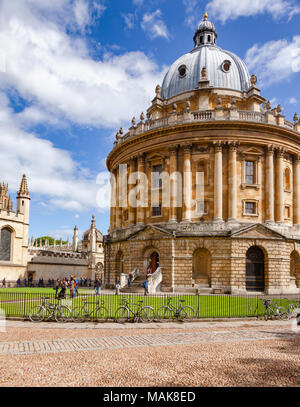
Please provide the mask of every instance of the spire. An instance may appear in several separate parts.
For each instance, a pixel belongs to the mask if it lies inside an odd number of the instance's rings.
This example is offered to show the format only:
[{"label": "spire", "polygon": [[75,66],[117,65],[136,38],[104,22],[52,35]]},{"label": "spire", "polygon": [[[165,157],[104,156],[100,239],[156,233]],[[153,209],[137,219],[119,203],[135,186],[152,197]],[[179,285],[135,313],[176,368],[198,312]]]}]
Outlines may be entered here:
[{"label": "spire", "polygon": [[18,197],[22,196],[23,197],[28,197],[30,196],[28,188],[27,183],[26,175],[24,173],[22,179],[20,186],[20,188],[17,195]]},{"label": "spire", "polygon": [[203,18],[204,22],[205,21],[208,19],[208,15],[206,11]]}]

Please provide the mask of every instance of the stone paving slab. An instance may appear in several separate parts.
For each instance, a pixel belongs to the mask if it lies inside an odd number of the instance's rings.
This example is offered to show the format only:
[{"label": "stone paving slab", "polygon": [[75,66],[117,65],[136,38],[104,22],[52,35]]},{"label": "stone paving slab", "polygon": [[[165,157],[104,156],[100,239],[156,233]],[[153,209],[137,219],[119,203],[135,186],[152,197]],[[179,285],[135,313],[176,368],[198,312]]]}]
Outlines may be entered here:
[{"label": "stone paving slab", "polygon": [[91,351],[109,349],[131,348],[155,346],[165,346],[191,344],[230,342],[259,341],[264,340],[274,340],[282,338],[287,339],[298,339],[300,344],[300,335],[287,329],[275,330],[267,329],[251,329],[243,330],[239,329],[232,331],[217,331],[211,330],[207,331],[195,332],[172,333],[164,334],[160,333],[156,334],[150,334],[106,337],[47,340],[21,341],[17,342],[4,342],[0,343],[0,355],[22,355],[33,354],[58,353],[80,351]]}]

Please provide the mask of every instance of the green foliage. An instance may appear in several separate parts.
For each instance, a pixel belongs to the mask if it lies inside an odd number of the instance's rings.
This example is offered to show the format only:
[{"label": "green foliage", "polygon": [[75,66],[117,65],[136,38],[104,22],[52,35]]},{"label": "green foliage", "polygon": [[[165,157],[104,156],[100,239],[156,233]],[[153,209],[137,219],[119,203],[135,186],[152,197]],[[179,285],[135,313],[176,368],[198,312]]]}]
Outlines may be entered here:
[{"label": "green foliage", "polygon": [[[39,237],[35,239],[34,244],[34,245],[36,244],[38,245],[41,238],[42,244],[43,247],[45,244],[46,239],[48,239],[50,247],[51,246],[52,246],[54,242],[54,239],[52,237],[48,236],[41,236],[43,237]],[[60,240],[55,240],[56,244],[56,245],[60,245]],[[65,245],[67,244],[67,241],[63,241],[62,244]]]}]

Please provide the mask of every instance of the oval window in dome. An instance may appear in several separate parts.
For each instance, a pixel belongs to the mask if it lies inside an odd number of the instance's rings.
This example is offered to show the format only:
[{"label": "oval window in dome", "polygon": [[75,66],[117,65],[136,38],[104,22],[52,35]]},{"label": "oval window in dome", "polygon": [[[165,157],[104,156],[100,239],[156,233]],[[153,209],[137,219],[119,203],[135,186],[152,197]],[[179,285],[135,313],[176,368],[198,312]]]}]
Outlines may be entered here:
[{"label": "oval window in dome", "polygon": [[227,60],[225,60],[222,64],[221,69],[222,67],[223,72],[228,73],[230,70],[231,65],[231,61]]},{"label": "oval window in dome", "polygon": [[178,69],[180,79],[181,78],[182,78],[186,76],[187,69],[185,65],[181,65]]}]

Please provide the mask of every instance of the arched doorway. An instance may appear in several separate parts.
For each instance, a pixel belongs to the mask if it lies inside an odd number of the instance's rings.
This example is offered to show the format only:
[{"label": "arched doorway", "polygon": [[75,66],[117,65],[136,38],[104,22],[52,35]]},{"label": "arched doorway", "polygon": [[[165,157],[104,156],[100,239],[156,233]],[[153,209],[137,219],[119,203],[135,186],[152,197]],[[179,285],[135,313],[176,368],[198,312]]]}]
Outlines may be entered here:
[{"label": "arched doorway", "polygon": [[150,256],[149,267],[150,265],[151,273],[154,273],[159,266],[159,254],[156,252],[152,252]]},{"label": "arched doorway", "polygon": [[194,252],[193,257],[193,264],[192,277],[195,281],[196,283],[205,284],[209,284],[210,286],[210,280],[211,258],[210,253],[207,249],[203,248],[199,248]]},{"label": "arched doorway", "polygon": [[264,291],[265,287],[264,264],[264,253],[258,246],[253,246],[248,249],[246,256],[246,291]]}]

